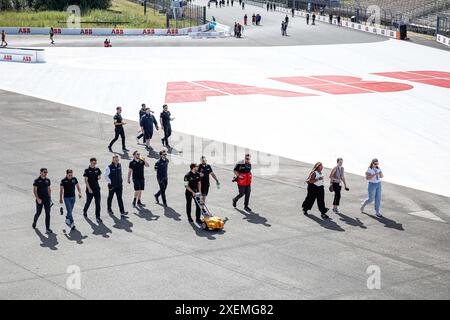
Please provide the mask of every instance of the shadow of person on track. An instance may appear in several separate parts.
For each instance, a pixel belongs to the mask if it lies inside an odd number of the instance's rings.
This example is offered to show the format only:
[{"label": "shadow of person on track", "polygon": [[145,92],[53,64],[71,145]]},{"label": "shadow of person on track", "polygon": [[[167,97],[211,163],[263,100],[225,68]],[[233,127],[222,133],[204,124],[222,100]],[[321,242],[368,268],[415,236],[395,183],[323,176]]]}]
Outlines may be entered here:
[{"label": "shadow of person on track", "polygon": [[68,240],[70,241],[74,241],[78,244],[82,244],[84,243],[83,240],[89,237],[87,236],[82,235],[80,231],[79,230],[75,228],[76,229],[71,229],[69,233],[64,229],[63,228],[63,233]]},{"label": "shadow of person on track", "polygon": [[157,221],[160,217],[159,215],[155,215],[148,209],[138,208],[137,211],[137,213],[132,213],[136,216],[147,221]]},{"label": "shadow of person on track", "polygon": [[132,230],[133,224],[129,219],[128,217],[122,217],[122,216],[119,218],[117,217],[113,214],[109,214],[109,215],[112,219],[114,223],[113,227],[120,230],[124,230],[127,232],[133,232]]},{"label": "shadow of person on track", "polygon": [[401,231],[404,231],[403,225],[402,224],[390,219],[385,217],[386,216],[381,217],[377,217],[366,213],[362,213],[365,215],[376,221],[383,223],[386,228],[389,228]]},{"label": "shadow of person on track", "polygon": [[128,151],[123,151],[123,153],[113,152],[113,154],[117,155],[123,160],[131,160],[131,159],[129,155]]},{"label": "shadow of person on track", "polygon": [[308,214],[306,217],[314,221],[320,225],[322,227],[329,230],[341,232],[345,232],[345,229],[344,229],[330,218],[324,220],[315,216],[312,214]]},{"label": "shadow of person on track", "polygon": [[87,217],[84,217],[84,218],[88,223],[92,229],[94,235],[98,235],[104,237],[104,238],[108,238],[110,237],[109,234],[112,234],[112,230],[107,227],[102,223],[101,223],[98,225],[97,225],[91,220]]},{"label": "shadow of person on track", "polygon": [[361,229],[367,229],[367,228],[362,221],[358,218],[353,218],[342,213],[335,213],[336,215],[340,217],[340,219],[338,220],[342,221],[351,226],[363,228]]},{"label": "shadow of person on track", "polygon": [[267,218],[266,218],[262,216],[258,213],[254,212],[249,212],[239,209],[234,209],[243,215],[244,217],[243,219],[250,223],[255,224],[260,224],[266,227],[271,227],[271,224],[269,224]]},{"label": "shadow of person on track", "polygon": [[54,233],[48,234],[47,236],[41,233],[39,229],[37,228],[36,227],[35,232],[36,234],[39,238],[41,242],[40,246],[43,248],[48,248],[53,251],[54,251],[58,250],[57,246],[59,243],[57,239],[57,235]]},{"label": "shadow of person on track", "polygon": [[180,214],[172,208],[168,206],[166,207],[164,207],[164,216],[170,219],[172,219],[176,221],[181,221],[181,214]]}]

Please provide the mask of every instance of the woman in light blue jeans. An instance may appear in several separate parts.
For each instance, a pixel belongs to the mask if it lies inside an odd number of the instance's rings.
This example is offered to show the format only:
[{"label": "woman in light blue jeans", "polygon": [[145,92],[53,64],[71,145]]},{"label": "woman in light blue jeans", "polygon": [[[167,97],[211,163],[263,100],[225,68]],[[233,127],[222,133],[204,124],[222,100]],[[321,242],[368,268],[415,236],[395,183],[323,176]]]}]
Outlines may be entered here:
[{"label": "woman in light blue jeans", "polygon": [[378,217],[383,217],[380,211],[381,199],[381,180],[384,176],[379,166],[379,161],[375,157],[372,161],[366,173],[366,178],[368,181],[368,197],[362,204],[361,209],[361,213],[364,213],[365,206],[375,201],[374,205],[377,218]]}]

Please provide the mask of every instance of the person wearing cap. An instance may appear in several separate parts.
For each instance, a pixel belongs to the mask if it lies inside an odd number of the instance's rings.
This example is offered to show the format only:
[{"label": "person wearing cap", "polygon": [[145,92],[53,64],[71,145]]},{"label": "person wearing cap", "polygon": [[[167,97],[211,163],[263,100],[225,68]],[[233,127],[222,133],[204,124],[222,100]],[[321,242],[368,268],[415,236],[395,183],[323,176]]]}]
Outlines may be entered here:
[{"label": "person wearing cap", "polygon": [[216,183],[217,187],[219,187],[220,183],[212,168],[207,162],[206,156],[202,156],[200,159],[200,163],[198,169],[201,179],[201,189],[202,199],[204,203],[206,202],[206,198],[209,192],[210,184],[210,176],[212,176]]},{"label": "person wearing cap", "polygon": [[339,209],[341,195],[342,183],[344,186],[346,191],[349,191],[346,181],[344,172],[343,161],[342,157],[337,159],[337,164],[332,170],[329,177],[331,185],[330,186],[330,191],[334,192],[333,208],[332,211],[337,214],[341,213]]},{"label": "person wearing cap", "polygon": [[135,209],[137,204],[140,207],[146,207],[141,201],[142,192],[145,188],[145,183],[144,168],[149,166],[148,162],[146,161],[145,157],[141,157],[140,153],[137,151],[133,151],[133,160],[129,162],[128,180],[128,184],[132,183],[131,182],[131,178],[133,179],[134,191],[134,198],[132,204]]},{"label": "person wearing cap", "polygon": [[371,162],[366,172],[366,180],[368,180],[368,197],[362,204],[360,209],[361,213],[364,213],[365,206],[373,202],[374,202],[375,211],[377,217],[383,217],[380,211],[381,201],[381,180],[384,176],[382,171],[379,166],[379,161],[375,157]]},{"label": "person wearing cap", "polygon": [[78,181],[76,177],[74,177],[72,169],[67,169],[65,178],[61,180],[60,185],[60,198],[59,200],[60,204],[65,204],[66,209],[67,213],[66,218],[66,223],[72,230],[75,229],[74,221],[73,216],[73,211],[75,204],[76,199],[75,192],[76,188],[78,192],[78,196],[81,200],[82,196],[81,189]]},{"label": "person wearing cap", "polygon": [[112,159],[112,163],[106,167],[104,174],[105,179],[108,184],[108,189],[109,191],[107,201],[107,206],[108,214],[113,215],[112,206],[112,201],[115,194],[116,196],[120,212],[122,217],[127,215],[129,213],[125,211],[122,197],[123,191],[123,186],[122,167],[119,161],[119,155],[114,155]]},{"label": "person wearing cap", "polygon": [[33,193],[35,198],[36,208],[36,212],[34,216],[32,227],[35,229],[39,218],[41,214],[43,209],[45,210],[45,219],[46,233],[49,234],[53,232],[50,228],[50,215],[52,203],[51,198],[51,181],[47,177],[48,171],[45,167],[40,170],[40,176],[34,180],[33,185]]},{"label": "person wearing cap", "polygon": [[97,223],[103,223],[100,217],[101,209],[101,189],[98,181],[101,179],[102,172],[97,166],[96,168],[97,162],[97,158],[91,158],[89,167],[84,171],[84,179],[86,186],[86,202],[83,210],[83,214],[86,219],[87,217],[87,213],[91,203],[94,198],[95,202],[95,214]]},{"label": "person wearing cap", "polygon": [[232,205],[236,208],[239,199],[245,196],[244,203],[244,210],[248,212],[252,211],[249,206],[250,197],[251,191],[252,175],[251,171],[252,167],[251,162],[251,154],[246,154],[244,160],[236,164],[234,171],[235,176],[232,182],[237,182],[239,194],[236,197],[232,199]]},{"label": "person wearing cap", "polygon": [[156,172],[157,181],[159,186],[159,190],[154,196],[157,204],[159,204],[159,198],[161,195],[163,203],[163,204],[166,208],[167,206],[166,194],[165,192],[167,188],[168,184],[168,167],[169,161],[167,158],[167,154],[165,150],[161,150],[159,153],[160,157],[160,159],[155,163],[154,168]]},{"label": "person wearing cap", "polygon": [[109,151],[112,152],[112,146],[118,139],[120,135],[122,142],[122,150],[126,152],[126,151],[130,151],[126,148],[125,139],[125,132],[123,126],[127,124],[126,123],[123,119],[121,115],[122,111],[122,109],[120,106],[116,108],[116,112],[117,112],[113,119],[114,120],[115,132],[115,136],[113,140],[110,143],[108,147]]},{"label": "person wearing cap", "polygon": [[[192,206],[192,201],[196,194],[196,193],[200,192],[201,188],[201,178],[198,172],[198,167],[194,162],[190,166],[190,171],[186,174],[184,178],[185,186],[186,210],[189,222],[192,223],[193,221],[191,214]],[[195,200],[196,210],[196,222],[201,224],[200,213],[201,215],[201,209]]]},{"label": "person wearing cap", "polygon": [[[146,110],[147,108],[145,103],[144,102],[141,106],[141,109],[139,111],[139,125],[142,118],[146,113]],[[144,137],[144,133],[141,127],[139,132],[139,135],[135,138],[137,139],[137,143],[139,144],[139,140]]]},{"label": "person wearing cap", "polygon": [[162,129],[164,133],[164,137],[162,140],[162,145],[170,149],[171,147],[169,144],[169,137],[172,135],[171,122],[175,119],[171,117],[171,113],[168,109],[168,105],[164,104],[163,106],[163,110],[160,115],[160,124]]},{"label": "person wearing cap", "polygon": [[302,205],[303,214],[307,216],[309,212],[317,199],[317,203],[322,219],[326,219],[330,218],[325,214],[330,210],[325,207],[324,195],[324,185],[323,166],[321,162],[317,162],[314,166],[308,177],[306,181],[308,185],[307,190],[307,195]]},{"label": "person wearing cap", "polygon": [[140,121],[140,125],[143,133],[144,133],[144,142],[146,146],[146,149],[149,150],[150,148],[150,142],[153,135],[153,127],[154,125],[158,131],[159,129],[158,124],[149,107],[148,109],[147,107],[146,112]]}]

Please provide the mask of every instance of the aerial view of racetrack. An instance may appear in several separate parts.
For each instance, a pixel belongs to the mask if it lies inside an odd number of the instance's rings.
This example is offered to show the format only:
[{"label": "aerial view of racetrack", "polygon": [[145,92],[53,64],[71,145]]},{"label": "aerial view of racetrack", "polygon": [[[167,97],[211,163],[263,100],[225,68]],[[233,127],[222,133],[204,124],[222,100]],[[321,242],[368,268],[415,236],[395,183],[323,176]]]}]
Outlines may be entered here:
[{"label": "aerial view of racetrack", "polygon": [[[276,1],[277,9],[255,2],[217,5],[204,0],[189,3],[205,8],[205,23],[190,28],[207,28],[197,34],[157,35],[96,35],[93,28],[86,34],[65,35],[64,30],[37,32],[2,25],[0,10],[0,31],[5,30],[0,49],[0,134],[0,243],[0,299],[284,299],[450,299],[450,170],[446,169],[450,160],[450,47],[429,36],[410,33],[408,41],[347,27],[345,23],[328,22],[328,14],[299,9],[292,12],[288,1]],[[71,194],[65,180],[70,179],[68,168],[77,179]],[[216,216],[224,225],[209,228],[207,222]],[[72,284],[74,274],[81,277]],[[158,190],[166,196],[158,199]],[[142,132],[147,144],[138,135]]]}]

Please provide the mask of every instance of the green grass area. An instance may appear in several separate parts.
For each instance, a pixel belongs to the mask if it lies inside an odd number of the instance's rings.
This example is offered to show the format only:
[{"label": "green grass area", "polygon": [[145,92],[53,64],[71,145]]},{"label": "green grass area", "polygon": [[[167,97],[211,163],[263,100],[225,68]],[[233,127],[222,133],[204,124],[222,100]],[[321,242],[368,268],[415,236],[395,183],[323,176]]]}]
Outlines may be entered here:
[{"label": "green grass area", "polygon": [[[92,10],[81,15],[81,22],[90,22],[88,23],[81,23],[81,28],[108,28],[112,27],[123,28],[166,28],[166,19],[165,15],[160,14],[152,9],[148,8],[146,17],[144,14],[143,6],[126,0],[113,0],[111,9],[105,10]],[[66,22],[69,16],[67,12],[49,11],[43,11],[39,12],[29,11],[4,11],[0,13],[0,27],[52,27],[63,28],[68,27]],[[171,20],[171,27],[175,27],[175,22]],[[107,22],[107,24],[103,23],[90,23],[93,22]],[[185,27],[190,22],[185,21]],[[117,24],[114,22],[129,22]]]}]

